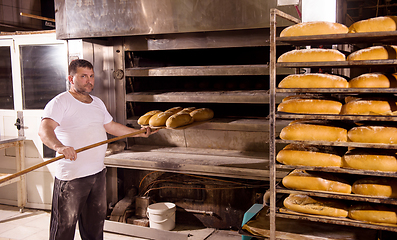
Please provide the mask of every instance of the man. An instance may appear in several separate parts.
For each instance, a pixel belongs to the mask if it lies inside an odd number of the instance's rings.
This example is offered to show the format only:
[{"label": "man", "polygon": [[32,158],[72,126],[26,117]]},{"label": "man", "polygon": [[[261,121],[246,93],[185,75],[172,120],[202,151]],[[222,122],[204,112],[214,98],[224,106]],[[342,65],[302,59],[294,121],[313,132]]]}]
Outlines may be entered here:
[{"label": "man", "polygon": [[[92,63],[82,59],[78,59],[70,62],[68,80],[70,84],[70,90],[56,96],[46,105],[39,129],[39,136],[44,144],[59,154],[64,154],[65,158],[57,161],[58,166],[55,176],[50,227],[50,239],[74,239],[76,223],[78,220],[81,239],[103,239],[103,227],[107,209],[105,180],[106,170],[104,163],[104,159],[107,146],[106,144],[84,151],[76,153],[75,149],[106,140],[108,134],[119,136],[138,131],[113,121],[103,102],[98,98],[90,94],[94,87],[94,73]],[[135,135],[147,137],[152,133],[150,128],[146,128],[146,133]]]}]

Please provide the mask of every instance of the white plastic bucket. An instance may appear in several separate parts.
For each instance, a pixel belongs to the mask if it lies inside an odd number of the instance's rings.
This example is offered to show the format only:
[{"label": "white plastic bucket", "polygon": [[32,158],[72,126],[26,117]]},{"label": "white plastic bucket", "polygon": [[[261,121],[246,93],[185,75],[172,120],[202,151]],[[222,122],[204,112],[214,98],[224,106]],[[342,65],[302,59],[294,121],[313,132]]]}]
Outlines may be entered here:
[{"label": "white plastic bucket", "polygon": [[164,230],[170,230],[174,229],[175,225],[175,219],[176,205],[173,203],[168,202],[164,202],[162,203],[158,203],[152,204],[147,207],[147,215],[149,219],[149,224],[150,228],[154,228]]}]

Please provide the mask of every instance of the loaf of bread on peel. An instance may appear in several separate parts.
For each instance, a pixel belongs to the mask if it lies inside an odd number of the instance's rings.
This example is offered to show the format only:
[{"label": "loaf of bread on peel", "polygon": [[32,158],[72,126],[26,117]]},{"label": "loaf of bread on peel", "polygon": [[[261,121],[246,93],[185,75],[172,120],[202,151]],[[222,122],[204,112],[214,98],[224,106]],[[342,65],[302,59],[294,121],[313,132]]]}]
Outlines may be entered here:
[{"label": "loaf of bread on peel", "polygon": [[323,198],[317,197],[311,197],[307,195],[295,194],[291,194],[286,198],[284,199],[283,204],[289,210],[301,213],[311,214],[318,215],[334,217],[348,217],[348,206],[342,201],[334,199]]},{"label": "loaf of bread on peel", "polygon": [[370,126],[362,126],[354,127],[349,130],[347,135],[348,135],[349,140],[353,142],[370,143],[396,144],[397,142],[397,127],[389,126],[378,126],[372,125],[374,126],[368,125]]},{"label": "loaf of bread on peel", "polygon": [[329,146],[306,145],[300,144],[289,144],[279,151],[276,157],[276,160],[281,163],[288,165],[299,166],[307,166],[330,167],[341,167],[342,162],[342,158],[340,153],[333,147]]},{"label": "loaf of bread on peel", "polygon": [[197,109],[191,112],[190,113],[191,116],[196,122],[209,120],[213,118],[214,116],[214,111],[208,108],[199,108],[201,109]]},{"label": "loaf of bread on peel", "polygon": [[174,114],[179,112],[183,110],[183,108],[181,107],[175,107],[171,108],[165,111],[166,112],[170,112]]},{"label": "loaf of bread on peel", "polygon": [[350,54],[346,59],[350,61],[355,60],[379,60],[396,59],[397,57],[396,50],[397,52],[397,46],[391,45],[388,45],[384,46],[374,46],[362,49],[354,52]]},{"label": "loaf of bread on peel", "polygon": [[396,100],[390,99],[362,99],[358,98],[354,100],[351,100],[342,106],[340,114],[345,115],[390,115],[394,112],[397,111],[397,105]]},{"label": "loaf of bread on peel", "polygon": [[397,224],[397,210],[396,206],[383,204],[367,203],[356,203],[349,208],[348,217],[352,219],[368,222],[375,223]]},{"label": "loaf of bread on peel", "polygon": [[393,88],[397,87],[397,73],[390,74],[376,73],[366,73],[352,79],[348,82],[350,88]]},{"label": "loaf of bread on peel", "polygon": [[346,59],[345,55],[337,50],[333,49],[322,49],[314,48],[312,49],[307,49],[293,50],[285,53],[280,56],[277,61],[280,62],[318,62],[339,61],[345,61]]},{"label": "loaf of bread on peel", "polygon": [[336,34],[343,34],[348,33],[348,29],[345,25],[338,23],[329,22],[323,21],[313,21],[311,22],[305,22],[292,25],[282,30],[281,34],[280,32],[280,37],[299,36],[317,35]]},{"label": "loaf of bread on peel", "polygon": [[322,99],[289,99],[291,100],[284,101],[279,104],[277,110],[281,112],[295,113],[306,114],[339,114],[343,104],[337,101]]},{"label": "loaf of bread on peel", "polygon": [[313,121],[294,121],[287,126],[282,129],[280,133],[280,138],[286,140],[316,141],[345,142],[347,141],[347,130],[341,127],[333,126],[329,124]]},{"label": "loaf of bread on peel", "polygon": [[181,111],[169,117],[166,121],[166,127],[169,128],[175,128],[183,126],[190,124],[194,121],[190,114],[185,112]]},{"label": "loaf of bread on peel", "polygon": [[302,170],[295,169],[289,174],[282,179],[282,183],[286,188],[298,190],[324,191],[351,194],[351,186],[346,180],[339,178],[334,175],[330,173],[322,172],[309,172]]},{"label": "loaf of bread on peel", "polygon": [[348,88],[348,83],[346,79],[342,77],[336,75],[317,73],[310,73],[306,74],[293,74],[286,77],[279,83],[278,87],[281,88]]},{"label": "loaf of bread on peel", "polygon": [[381,16],[359,21],[354,23],[348,28],[348,32],[350,33],[371,32],[392,31],[393,31],[397,30],[396,26],[397,18],[396,16]]},{"label": "loaf of bread on peel", "polygon": [[356,194],[371,196],[378,197],[393,198],[397,198],[397,179],[395,178],[381,177],[368,177],[357,180],[353,183],[352,188],[352,192]]},{"label": "loaf of bread on peel", "polygon": [[195,107],[190,107],[186,108],[184,108],[180,111],[182,112],[187,113],[191,114],[189,113],[193,111],[197,108]]},{"label": "loaf of bread on peel", "polygon": [[156,114],[161,112],[163,111],[157,110],[152,110],[154,111],[150,111],[141,116],[138,120],[137,123],[141,125],[148,125],[149,123],[150,118]]},{"label": "loaf of bread on peel", "polygon": [[170,111],[168,112],[161,112],[154,115],[149,119],[149,125],[153,127],[165,126],[165,124],[168,118],[172,116],[174,113]]},{"label": "loaf of bread on peel", "polygon": [[397,150],[377,149],[371,149],[355,148],[350,150],[346,152],[342,158],[342,167],[347,168],[367,170],[397,172],[397,160],[396,156],[397,154]]}]

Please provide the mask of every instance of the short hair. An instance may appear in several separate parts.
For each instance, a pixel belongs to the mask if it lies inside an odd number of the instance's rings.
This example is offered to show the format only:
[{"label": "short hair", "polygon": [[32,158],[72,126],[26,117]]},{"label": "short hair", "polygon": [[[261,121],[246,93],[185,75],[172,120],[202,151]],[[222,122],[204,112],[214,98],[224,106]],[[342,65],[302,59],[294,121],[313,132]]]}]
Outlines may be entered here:
[{"label": "short hair", "polygon": [[69,75],[73,75],[77,73],[77,68],[79,67],[84,68],[93,69],[93,65],[88,61],[83,59],[74,59],[69,65],[69,70],[68,68],[69,74]]}]

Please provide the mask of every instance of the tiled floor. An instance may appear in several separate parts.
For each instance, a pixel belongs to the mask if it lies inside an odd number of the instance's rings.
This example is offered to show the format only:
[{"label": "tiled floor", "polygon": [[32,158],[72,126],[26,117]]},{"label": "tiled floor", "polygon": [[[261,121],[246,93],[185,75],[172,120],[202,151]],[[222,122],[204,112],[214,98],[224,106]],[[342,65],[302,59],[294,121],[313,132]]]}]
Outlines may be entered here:
[{"label": "tiled floor", "polygon": [[[43,240],[48,239],[50,215],[50,212],[30,209],[25,209],[23,213],[19,213],[19,208],[5,205],[0,205],[0,240]],[[193,230],[189,235],[189,240],[199,240],[203,239],[210,240],[240,240],[241,236],[237,233],[233,231],[221,231],[213,229],[202,229],[200,230]],[[143,239],[129,236],[105,232],[104,237],[105,240],[141,240]],[[78,230],[76,230],[75,240],[81,240]]]}]

